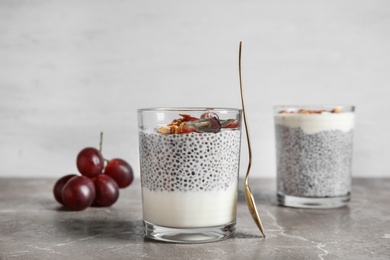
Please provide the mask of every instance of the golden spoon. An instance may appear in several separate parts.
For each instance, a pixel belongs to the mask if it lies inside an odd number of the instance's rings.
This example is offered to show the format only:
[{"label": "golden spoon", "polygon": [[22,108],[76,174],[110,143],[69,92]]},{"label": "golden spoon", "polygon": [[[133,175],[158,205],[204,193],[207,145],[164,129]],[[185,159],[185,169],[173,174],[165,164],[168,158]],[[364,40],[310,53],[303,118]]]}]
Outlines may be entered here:
[{"label": "golden spoon", "polygon": [[240,40],[239,53],[239,72],[240,90],[242,109],[244,121],[248,146],[249,157],[249,161],[244,185],[245,195],[248,207],[252,217],[260,230],[263,236],[265,237],[265,233],[257,210],[253,195],[250,189],[248,180],[251,167],[252,163],[252,153],[249,135],[248,125],[247,123],[244,103],[243,92],[242,84],[241,65],[241,57],[242,43]]}]

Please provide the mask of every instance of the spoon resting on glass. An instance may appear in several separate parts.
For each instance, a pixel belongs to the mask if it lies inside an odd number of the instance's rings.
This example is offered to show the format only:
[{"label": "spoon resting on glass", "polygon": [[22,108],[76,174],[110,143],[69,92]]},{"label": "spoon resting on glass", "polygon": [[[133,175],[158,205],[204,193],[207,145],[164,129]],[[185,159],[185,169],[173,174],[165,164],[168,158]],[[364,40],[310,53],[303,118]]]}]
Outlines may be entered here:
[{"label": "spoon resting on glass", "polygon": [[248,166],[247,171],[245,178],[244,187],[245,195],[248,207],[253,219],[260,230],[263,236],[265,237],[265,232],[261,221],[257,210],[253,195],[250,188],[249,183],[249,175],[252,163],[252,153],[249,135],[248,125],[247,123],[245,109],[243,94],[242,80],[241,65],[242,42],[240,40],[239,53],[239,73],[240,91],[242,107],[242,111],[244,120],[245,127],[248,146],[249,158]]}]

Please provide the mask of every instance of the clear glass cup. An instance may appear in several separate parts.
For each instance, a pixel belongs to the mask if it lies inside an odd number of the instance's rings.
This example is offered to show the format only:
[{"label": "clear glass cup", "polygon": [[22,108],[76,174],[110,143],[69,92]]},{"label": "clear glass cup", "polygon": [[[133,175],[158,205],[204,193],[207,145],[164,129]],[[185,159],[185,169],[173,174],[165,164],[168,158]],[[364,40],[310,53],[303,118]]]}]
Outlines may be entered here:
[{"label": "clear glass cup", "polygon": [[350,201],[351,191],[353,136],[355,120],[354,106],[322,106],[274,106],[274,114],[276,145],[277,171],[277,196],[279,205],[304,208],[334,208],[344,206]]},{"label": "clear glass cup", "polygon": [[232,235],[235,231],[241,138],[241,110],[229,108],[152,108],[138,110],[140,162],[143,210],[143,215],[146,237],[163,241],[181,243],[197,243],[219,241]]}]

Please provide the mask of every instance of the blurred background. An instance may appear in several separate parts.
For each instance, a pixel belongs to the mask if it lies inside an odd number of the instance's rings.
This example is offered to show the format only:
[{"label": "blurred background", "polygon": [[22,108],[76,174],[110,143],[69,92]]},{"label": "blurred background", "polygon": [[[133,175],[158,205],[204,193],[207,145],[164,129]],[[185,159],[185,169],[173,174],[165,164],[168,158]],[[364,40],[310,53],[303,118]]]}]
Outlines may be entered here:
[{"label": "blurred background", "polygon": [[[137,108],[174,106],[240,107],[238,68],[238,42],[243,41],[242,63],[244,92],[253,154],[252,177],[276,177],[273,106],[283,104],[351,104],[356,106],[357,119],[355,134],[353,176],[358,177],[390,177],[390,100],[390,0],[299,0],[295,1],[263,0],[242,1],[224,0],[207,1],[95,0],[71,0],[63,1],[41,0],[0,0],[0,160],[1,164],[0,177],[58,177],[77,171],[75,160],[80,149],[90,146],[98,148],[100,131],[104,132],[103,154],[107,159],[119,157],[128,161],[134,168],[135,176],[139,178]],[[245,174],[248,157],[245,135],[243,137],[241,168],[241,177]]]}]

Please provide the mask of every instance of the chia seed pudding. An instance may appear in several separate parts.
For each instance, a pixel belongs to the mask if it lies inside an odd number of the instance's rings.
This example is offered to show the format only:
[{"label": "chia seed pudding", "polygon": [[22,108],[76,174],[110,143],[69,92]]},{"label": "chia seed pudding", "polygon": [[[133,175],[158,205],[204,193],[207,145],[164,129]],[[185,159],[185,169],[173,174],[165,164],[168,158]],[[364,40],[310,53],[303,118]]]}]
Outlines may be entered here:
[{"label": "chia seed pudding", "polygon": [[341,111],[335,112],[311,110],[302,110],[299,112],[289,112],[285,111],[275,115],[276,150],[277,160],[277,186],[278,196],[291,196],[305,198],[331,198],[344,197],[349,199],[351,187],[352,151],[353,137],[354,113]]},{"label": "chia seed pudding", "polygon": [[141,180],[143,203],[143,216],[145,221],[161,226],[180,228],[211,227],[234,222],[236,218],[237,191],[240,153],[241,130],[237,127],[232,129],[221,129],[217,132],[191,132],[183,134],[163,134],[155,129],[140,129],[139,134]]}]

